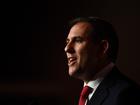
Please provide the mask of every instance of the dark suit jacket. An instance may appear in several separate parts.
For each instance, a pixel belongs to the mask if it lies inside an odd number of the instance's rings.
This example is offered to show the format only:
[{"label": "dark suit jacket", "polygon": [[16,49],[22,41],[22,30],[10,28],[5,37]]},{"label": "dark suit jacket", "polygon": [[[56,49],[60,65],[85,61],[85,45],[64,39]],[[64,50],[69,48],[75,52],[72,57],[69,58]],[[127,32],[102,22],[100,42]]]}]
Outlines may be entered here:
[{"label": "dark suit jacket", "polygon": [[128,78],[121,74],[117,68],[118,67],[114,67],[112,71],[108,74],[98,87],[91,99],[87,104],[88,105],[140,105],[140,89],[138,85],[137,85],[132,81],[128,79]]}]

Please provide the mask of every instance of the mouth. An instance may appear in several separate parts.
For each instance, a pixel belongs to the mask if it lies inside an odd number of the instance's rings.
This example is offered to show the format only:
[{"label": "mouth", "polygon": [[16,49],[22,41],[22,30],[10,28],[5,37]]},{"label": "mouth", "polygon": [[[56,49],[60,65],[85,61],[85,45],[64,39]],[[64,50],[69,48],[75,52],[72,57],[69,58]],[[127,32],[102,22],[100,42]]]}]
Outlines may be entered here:
[{"label": "mouth", "polygon": [[77,58],[75,57],[69,57],[68,60],[68,66],[71,66],[75,64],[77,60]]}]

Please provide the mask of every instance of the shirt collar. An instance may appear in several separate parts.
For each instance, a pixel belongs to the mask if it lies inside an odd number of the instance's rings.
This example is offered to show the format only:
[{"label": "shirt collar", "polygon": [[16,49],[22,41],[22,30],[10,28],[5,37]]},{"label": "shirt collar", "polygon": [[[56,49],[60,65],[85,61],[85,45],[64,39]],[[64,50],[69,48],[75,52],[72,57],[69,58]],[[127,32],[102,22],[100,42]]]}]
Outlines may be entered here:
[{"label": "shirt collar", "polygon": [[95,88],[99,83],[100,85],[100,81],[101,82],[103,78],[98,78],[98,79],[90,81],[87,83],[84,82],[84,86],[88,86],[92,88]]}]

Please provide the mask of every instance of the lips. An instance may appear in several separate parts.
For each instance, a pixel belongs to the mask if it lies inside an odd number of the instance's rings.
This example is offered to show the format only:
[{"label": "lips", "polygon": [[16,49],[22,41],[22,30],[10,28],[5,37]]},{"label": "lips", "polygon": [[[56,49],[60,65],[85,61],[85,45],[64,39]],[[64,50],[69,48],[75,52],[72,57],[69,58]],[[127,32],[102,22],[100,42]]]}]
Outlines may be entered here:
[{"label": "lips", "polygon": [[68,57],[68,65],[71,66],[76,63],[77,58],[75,57]]}]

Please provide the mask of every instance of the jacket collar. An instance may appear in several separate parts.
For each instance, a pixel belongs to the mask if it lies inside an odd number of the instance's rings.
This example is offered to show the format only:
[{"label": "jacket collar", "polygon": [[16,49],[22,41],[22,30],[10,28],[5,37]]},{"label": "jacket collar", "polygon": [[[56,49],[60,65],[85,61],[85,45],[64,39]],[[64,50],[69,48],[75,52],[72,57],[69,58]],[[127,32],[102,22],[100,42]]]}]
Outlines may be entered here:
[{"label": "jacket collar", "polygon": [[94,103],[96,105],[101,105],[101,103],[103,103],[105,99],[105,97],[106,99],[109,94],[109,88],[113,86],[116,82],[117,79],[120,74],[116,66],[114,66],[110,73],[107,75],[98,87],[94,94],[93,95],[91,99],[87,104],[88,105],[92,105]]}]

